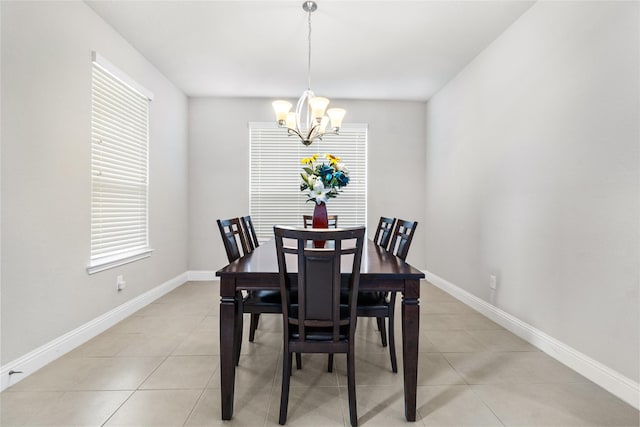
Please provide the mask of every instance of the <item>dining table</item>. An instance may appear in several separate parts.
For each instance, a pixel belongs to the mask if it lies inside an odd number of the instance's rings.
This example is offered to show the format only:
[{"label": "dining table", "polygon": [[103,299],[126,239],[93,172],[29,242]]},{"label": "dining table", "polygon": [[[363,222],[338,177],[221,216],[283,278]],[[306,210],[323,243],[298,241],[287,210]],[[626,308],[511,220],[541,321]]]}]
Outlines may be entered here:
[{"label": "dining table", "polygon": [[[371,239],[366,239],[360,271],[359,291],[401,292],[402,349],[405,417],[407,421],[416,421],[416,405],[420,311],[419,303],[420,291],[420,280],[425,277],[424,273],[376,244]],[[236,359],[235,355],[240,325],[239,315],[241,291],[280,289],[277,257],[274,240],[270,240],[257,247],[250,253],[232,262],[215,273],[220,279],[220,335],[221,409],[223,421],[232,419],[234,398]],[[298,271],[294,264],[288,272],[293,275]],[[347,283],[349,273],[344,272],[343,282]]]}]

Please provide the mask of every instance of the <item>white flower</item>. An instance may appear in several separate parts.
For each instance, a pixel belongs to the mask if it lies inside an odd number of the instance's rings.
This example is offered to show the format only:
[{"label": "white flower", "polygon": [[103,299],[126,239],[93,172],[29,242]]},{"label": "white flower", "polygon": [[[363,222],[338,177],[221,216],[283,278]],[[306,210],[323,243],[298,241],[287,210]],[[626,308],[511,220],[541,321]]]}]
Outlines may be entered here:
[{"label": "white flower", "polygon": [[338,161],[335,165],[335,169],[338,171],[342,171],[345,175],[348,175],[348,170],[344,164],[345,163],[339,162]]},{"label": "white flower", "polygon": [[317,179],[314,183],[313,187],[309,193],[309,200],[315,200],[317,205],[322,202],[326,203],[328,200],[327,194],[333,189],[329,188],[325,188],[321,179]]}]

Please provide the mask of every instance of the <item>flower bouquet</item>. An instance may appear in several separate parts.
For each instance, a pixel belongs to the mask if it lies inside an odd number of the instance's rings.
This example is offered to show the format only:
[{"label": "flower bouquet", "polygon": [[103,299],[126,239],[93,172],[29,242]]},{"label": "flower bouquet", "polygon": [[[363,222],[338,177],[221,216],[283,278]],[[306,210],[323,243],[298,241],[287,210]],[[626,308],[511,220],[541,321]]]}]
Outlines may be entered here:
[{"label": "flower bouquet", "polygon": [[314,201],[318,205],[327,202],[329,198],[335,198],[340,193],[342,188],[348,185],[349,181],[349,173],[344,164],[340,162],[340,158],[331,154],[324,154],[329,163],[322,161],[318,161],[319,155],[315,153],[313,156],[301,159],[301,163],[305,165],[301,174],[302,182],[299,190],[304,191],[308,190],[308,201]]}]

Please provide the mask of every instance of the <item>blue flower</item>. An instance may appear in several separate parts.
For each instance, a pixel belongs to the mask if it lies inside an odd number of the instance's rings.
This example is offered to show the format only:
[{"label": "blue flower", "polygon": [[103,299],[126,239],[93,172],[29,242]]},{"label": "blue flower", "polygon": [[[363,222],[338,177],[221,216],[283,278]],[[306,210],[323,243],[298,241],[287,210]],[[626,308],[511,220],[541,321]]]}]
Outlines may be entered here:
[{"label": "blue flower", "polygon": [[337,171],[334,176],[338,184],[338,186],[342,187],[346,186],[349,182],[349,177],[342,172],[341,171]]},{"label": "blue flower", "polygon": [[328,165],[323,163],[318,168],[317,172],[321,177],[325,178],[325,176],[333,174],[334,170],[331,166]]}]

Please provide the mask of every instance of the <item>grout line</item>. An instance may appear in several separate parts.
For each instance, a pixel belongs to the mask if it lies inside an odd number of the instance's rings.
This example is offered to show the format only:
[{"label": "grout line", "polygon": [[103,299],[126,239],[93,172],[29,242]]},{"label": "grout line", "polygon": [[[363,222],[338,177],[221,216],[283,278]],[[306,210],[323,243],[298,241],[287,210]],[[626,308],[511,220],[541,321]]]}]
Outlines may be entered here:
[{"label": "grout line", "polygon": [[482,396],[477,393],[472,385],[468,385],[467,387],[468,387],[472,394],[478,398],[482,403],[496,418],[503,426],[506,426],[505,422],[504,422],[488,403],[482,398]]},{"label": "grout line", "polygon": [[215,373],[215,371],[214,371],[209,378],[207,382],[201,391],[193,406],[189,412],[189,413],[185,419],[183,426],[186,426],[191,418],[193,414],[195,409],[203,398],[204,395],[207,389],[207,384],[208,386],[209,382]]},{"label": "grout line", "polygon": [[101,426],[105,426],[114,416],[131,398],[136,392],[138,390],[131,390],[129,395],[107,418],[101,425]]}]

